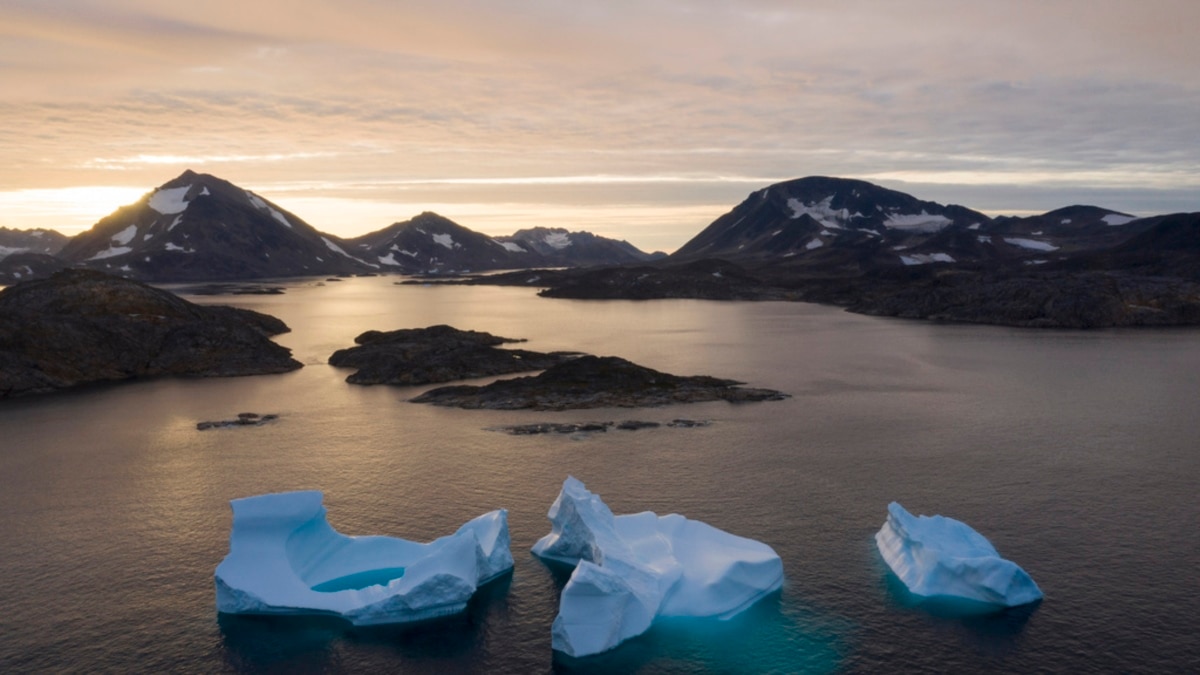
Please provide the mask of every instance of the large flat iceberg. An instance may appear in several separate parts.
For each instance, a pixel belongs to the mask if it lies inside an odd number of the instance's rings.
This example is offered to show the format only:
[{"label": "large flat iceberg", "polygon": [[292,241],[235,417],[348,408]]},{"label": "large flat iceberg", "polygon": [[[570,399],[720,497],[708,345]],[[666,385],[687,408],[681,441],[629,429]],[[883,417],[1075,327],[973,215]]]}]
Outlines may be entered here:
[{"label": "large flat iceberg", "polygon": [[878,548],[884,560],[912,594],[925,598],[945,600],[964,600],[999,607],[1013,607],[1041,600],[1043,594],[1028,574],[1016,564],[1000,557],[997,551],[984,536],[960,521],[942,516],[914,516],[897,503],[893,502],[888,505],[888,518],[875,537]]},{"label": "large flat iceberg", "polygon": [[552,626],[552,648],[575,658],[603,652],[646,631],[656,617],[696,617],[731,618],[783,584],[783,563],[771,547],[675,514],[660,516],[650,512],[615,516],[603,501],[572,476],[567,478],[549,513],[553,530],[535,544],[532,552],[542,558],[576,566],[561,595],[559,613]]},{"label": "large flat iceberg", "polygon": [[226,613],[257,614],[327,614],[340,616],[357,625],[411,622],[452,614],[463,611],[477,587],[513,568],[506,510],[492,511],[464,524],[453,534],[425,544],[387,536],[343,536],[326,522],[322,493],[316,490],[262,495],[232,500],[233,519],[229,553],[215,571],[217,610]]}]

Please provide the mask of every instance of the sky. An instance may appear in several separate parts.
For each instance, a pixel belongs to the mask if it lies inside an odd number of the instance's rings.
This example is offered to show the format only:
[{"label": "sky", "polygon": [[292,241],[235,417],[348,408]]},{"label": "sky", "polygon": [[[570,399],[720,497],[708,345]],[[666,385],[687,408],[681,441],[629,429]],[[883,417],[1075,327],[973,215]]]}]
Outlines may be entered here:
[{"label": "sky", "polygon": [[757,188],[812,174],[864,179],[941,203],[958,203],[992,214],[1026,214],[1084,202],[1138,215],[1200,210],[1200,3],[1195,0],[366,0],[0,0],[0,227],[50,227],[72,235],[188,169],[210,173],[257,192],[323,231],[350,238],[432,210],[474,230],[497,235],[532,226],[564,227],[627,240],[645,250],[674,250]]}]

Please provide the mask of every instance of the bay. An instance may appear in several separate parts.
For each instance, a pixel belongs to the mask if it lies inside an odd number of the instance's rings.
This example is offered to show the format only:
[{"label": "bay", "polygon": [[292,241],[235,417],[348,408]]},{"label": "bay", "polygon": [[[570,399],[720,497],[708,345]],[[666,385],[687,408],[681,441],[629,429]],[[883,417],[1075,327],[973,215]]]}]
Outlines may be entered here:
[{"label": "bay", "polygon": [[[1038,331],[878,319],[804,303],[576,301],[540,299],[530,289],[396,285],[392,277],[287,281],[285,295],[191,297],[197,302],[231,304],[274,314],[293,328],[278,338],[306,367],[284,375],[210,380],[164,379],[105,386],[0,404],[0,600],[0,670],[7,672],[735,672],[1176,672],[1200,667],[1199,620],[1192,606],[1200,554],[1199,439],[1200,331]],[[341,532],[432,539],[489,509],[508,508],[516,566],[511,578],[485,588],[464,617],[418,627],[354,629],[330,620],[217,616],[211,575],[228,548],[230,498],[295,489],[323,489],[331,523]],[[563,580],[527,552],[549,528],[546,512],[565,476],[576,475],[618,512],[675,512],[772,545],[785,561],[785,588],[731,622],[669,621],[608,655],[572,663],[552,657],[549,634]],[[454,410],[408,403],[422,388],[350,386],[325,360],[360,332],[443,324],[530,340],[521,347],[614,355],[673,374],[708,374],[792,393],[787,401],[551,413]],[[893,499],[915,513],[948,515],[972,525],[1033,576],[1047,596],[1038,606],[988,617],[937,616],[907,602],[875,551],[873,539]],[[709,427],[516,437],[488,430],[509,423],[710,419]],[[281,415],[264,426],[197,431],[195,424],[248,411]]]}]

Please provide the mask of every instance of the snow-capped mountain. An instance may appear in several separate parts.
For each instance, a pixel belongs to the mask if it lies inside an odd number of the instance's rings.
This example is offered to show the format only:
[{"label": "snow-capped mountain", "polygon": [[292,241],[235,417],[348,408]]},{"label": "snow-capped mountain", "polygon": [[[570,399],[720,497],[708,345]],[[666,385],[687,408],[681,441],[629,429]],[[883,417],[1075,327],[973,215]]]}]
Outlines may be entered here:
[{"label": "snow-capped mountain", "polygon": [[538,227],[519,230],[512,235],[495,238],[511,251],[518,253],[533,253],[541,256],[544,260],[541,264],[546,266],[565,267],[627,264],[644,262],[662,257],[666,254],[651,254],[642,251],[626,241],[603,237],[587,232],[571,232],[563,228],[550,228]]},{"label": "snow-capped mountain", "polygon": [[378,268],[349,254],[344,241],[316,230],[300,218],[252,192],[210,175],[188,171],[154,190],[132,205],[122,207],[67,243],[59,253],[59,257],[74,264],[150,281],[181,281],[363,273]]},{"label": "snow-capped mountain", "polygon": [[[886,251],[908,249],[946,229],[978,227],[990,220],[986,215],[958,206],[945,206],[863,181],[828,177],[809,177],[771,185],[752,194],[734,209],[717,220],[673,254],[673,258],[688,259],[714,257],[742,260],[801,257],[824,259],[845,257],[846,249],[853,249],[856,257],[888,256],[899,262],[900,254]],[[909,256],[944,258],[934,253],[918,253]],[[842,249],[841,255],[830,252]]]},{"label": "snow-capped mountain", "polygon": [[14,254],[29,253],[52,255],[58,252],[67,242],[69,238],[63,234],[53,230],[44,229],[22,230],[0,227],[0,260]]},{"label": "snow-capped mountain", "polygon": [[471,230],[435,213],[425,212],[411,219],[348,241],[349,250],[364,260],[379,264],[382,270],[403,273],[461,273],[503,269],[519,269],[533,267],[564,267],[623,264],[648,260],[654,257],[625,242],[602,237],[586,232],[572,232],[559,228],[536,228],[521,230],[510,236],[493,237]]},{"label": "snow-capped mountain", "polygon": [[1061,256],[1111,247],[1151,226],[1148,220],[1093,206],[1073,206],[1030,217],[991,217],[964,207],[920,200],[913,196],[863,181],[828,177],[808,177],[772,185],[756,192],[713,223],[673,254],[672,259],[722,258],[745,263],[780,263],[839,272],[862,271],[881,266],[906,266],[942,263],[1038,264]]},{"label": "snow-capped mountain", "polygon": [[398,273],[463,273],[475,271],[529,267],[540,264],[540,259],[531,260],[529,255],[515,252],[491,237],[469,229],[435,213],[425,212],[409,220],[395,223],[385,228],[347,241],[348,249],[357,256],[379,266],[382,271]]}]

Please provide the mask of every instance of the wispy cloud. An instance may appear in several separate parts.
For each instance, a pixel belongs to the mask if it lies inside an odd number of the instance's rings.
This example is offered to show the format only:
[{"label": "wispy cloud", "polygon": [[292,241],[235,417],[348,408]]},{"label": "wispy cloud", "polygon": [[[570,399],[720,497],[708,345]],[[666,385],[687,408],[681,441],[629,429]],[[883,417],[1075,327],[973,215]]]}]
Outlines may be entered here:
[{"label": "wispy cloud", "polygon": [[[149,0],[11,0],[0,5],[0,191],[103,184],[106,180],[151,188],[185,168],[205,170],[244,184],[326,182],[350,199],[353,184],[376,187],[357,191],[361,198],[432,196],[435,204],[480,203],[520,190],[524,204],[636,196],[639,205],[670,204],[700,198],[707,205],[742,198],[751,179],[773,180],[822,173],[909,182],[911,185],[968,185],[1018,197],[1010,188],[1137,189],[1142,195],[1197,193],[1200,173],[1200,5],[1189,0],[1032,0],[965,4],[948,0],[580,0],[572,3],[496,3],[476,0],[380,3],[371,0],[161,3]],[[610,227],[635,233],[639,222],[613,221]],[[595,201],[578,201],[580,219]],[[379,223],[345,223],[361,232]],[[535,189],[547,189],[542,199],[525,199]]]}]

